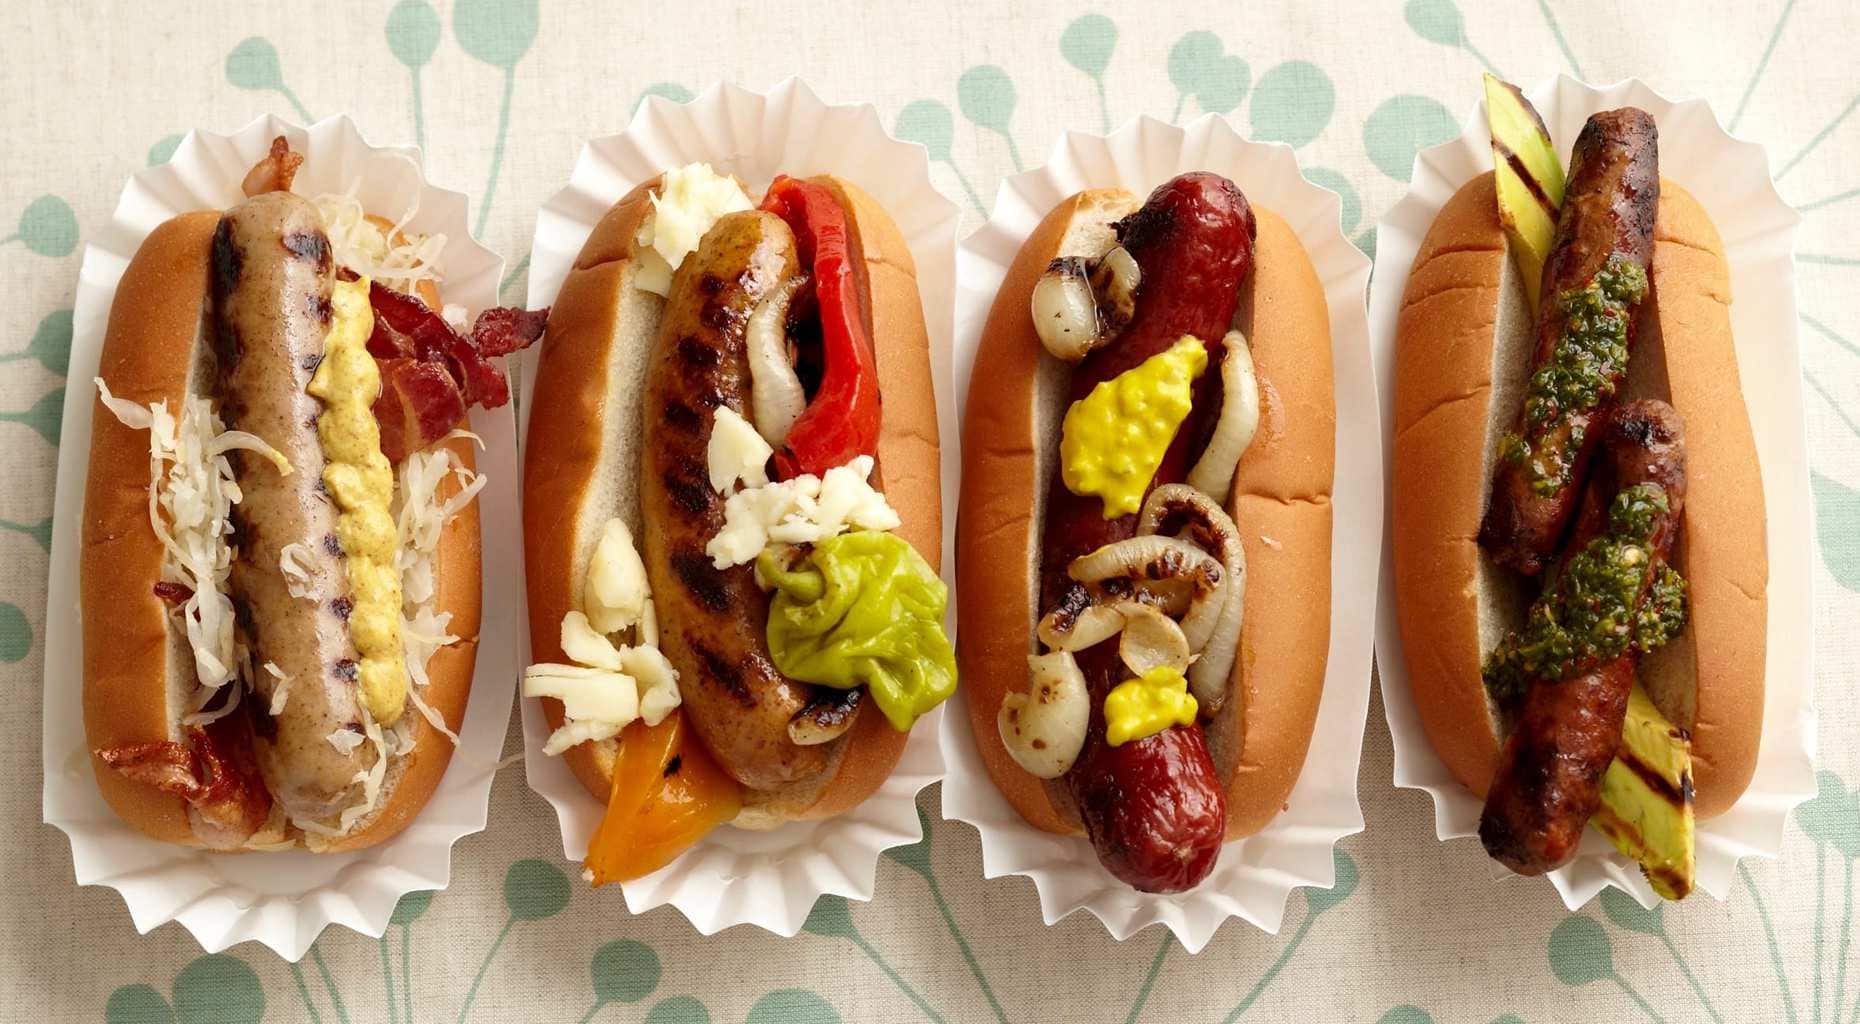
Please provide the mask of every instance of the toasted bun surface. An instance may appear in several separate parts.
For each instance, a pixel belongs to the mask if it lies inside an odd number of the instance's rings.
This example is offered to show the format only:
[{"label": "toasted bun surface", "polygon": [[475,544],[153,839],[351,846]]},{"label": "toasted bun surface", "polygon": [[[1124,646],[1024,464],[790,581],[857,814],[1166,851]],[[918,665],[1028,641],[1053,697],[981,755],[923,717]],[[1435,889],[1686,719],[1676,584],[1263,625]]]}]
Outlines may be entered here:
[{"label": "toasted bun surface", "polygon": [[[1498,218],[1491,173],[1465,184],[1438,215],[1417,254],[1398,317],[1392,508],[1397,611],[1415,703],[1434,748],[1457,779],[1482,798],[1496,769],[1501,724],[1486,695],[1480,670],[1484,654],[1519,620],[1532,594],[1481,554],[1475,539],[1488,492],[1495,439],[1511,426],[1529,367],[1530,319]],[[1653,287],[1630,368],[1626,395],[1670,400],[1687,423],[1688,496],[1675,565],[1689,579],[1689,624],[1676,641],[1643,661],[1640,677],[1664,714],[1692,731],[1696,813],[1704,819],[1727,811],[1751,779],[1761,727],[1767,619],[1765,517],[1755,446],[1741,394],[1729,320],[1729,274],[1716,231],[1696,201],[1679,186],[1663,180],[1653,256]]]},{"label": "toasted bun surface", "polygon": [[[636,235],[657,178],[634,188],[610,209],[587,240],[553,307],[538,372],[525,456],[524,513],[532,656],[538,662],[565,662],[558,637],[563,617],[574,608],[601,526],[613,515],[625,518],[637,539],[644,528],[636,494],[642,382],[664,301],[634,286]],[[863,250],[883,406],[878,458],[885,493],[903,521],[898,531],[935,569],[941,562],[940,454],[927,335],[911,252],[894,222],[865,192],[844,179],[823,175],[810,180],[831,190],[849,213]],[[787,792],[745,794],[749,809],[738,824],[768,828],[783,820],[824,818],[863,802],[890,774],[909,739],[878,714],[864,712],[844,739],[829,777]],[[573,746],[562,755],[586,789],[604,804],[609,797],[616,746],[612,740]],[[545,698],[543,710],[552,730],[564,724],[562,703]]]},{"label": "toasted bun surface", "polygon": [[[94,749],[181,740],[180,719],[197,683],[191,652],[152,586],[161,578],[164,550],[149,524],[149,444],[147,432],[125,426],[99,401],[95,403],[80,552],[84,670],[83,702],[88,746]],[[98,371],[115,396],[144,405],[164,400],[175,410],[190,391],[204,386],[205,352],[196,352],[204,313],[211,238],[221,216],[217,210],[179,214],[150,232],[125,270],[111,309]],[[474,501],[444,527],[438,547],[439,584],[436,611],[452,613],[448,629],[460,642],[434,652],[421,696],[455,732],[461,727],[472,678],[480,625],[480,538],[478,505]],[[414,750],[390,763],[379,806],[356,829],[320,848],[330,852],[367,848],[404,830],[437,788],[453,752],[452,743],[415,712]],[[127,824],[156,839],[187,846],[203,846],[190,824],[186,801],[112,770],[92,754],[93,772],[105,800]],[[476,464],[469,439],[446,442],[468,468]],[[441,498],[456,492],[455,481],[441,487]]]},{"label": "toasted bun surface", "polygon": [[[1302,768],[1322,689],[1328,646],[1334,411],[1327,305],[1318,279],[1300,242],[1281,218],[1255,205],[1258,229],[1255,271],[1243,290],[1237,325],[1249,339],[1260,384],[1261,410],[1259,433],[1239,464],[1229,508],[1239,526],[1248,566],[1244,623],[1232,680],[1235,696],[1204,729],[1227,791],[1229,839],[1257,832],[1280,811]],[[1110,243],[1109,223],[1137,208],[1139,199],[1120,190],[1092,190],[1069,197],[1049,213],[1019,250],[990,311],[976,356],[964,418],[963,481],[958,526],[959,653],[965,698],[980,754],[996,786],[1029,824],[1053,833],[1078,834],[1082,825],[1059,783],[1045,783],[1022,770],[1000,740],[995,717],[1006,694],[1028,689],[1027,656],[1033,653],[1045,488],[1056,466],[1057,434],[1070,369],[1044,353],[1029,313],[1032,289],[1056,256],[1102,252]]]},{"label": "toasted bun surface", "polygon": [[[184,701],[193,689],[192,664],[184,639],[171,633],[166,606],[152,591],[161,574],[164,552],[147,519],[150,472],[148,433],[121,424],[99,399],[93,406],[91,452],[85,498],[80,559],[84,670],[83,702],[87,741],[95,749],[179,740]],[[99,371],[116,396],[145,405],[165,399],[173,410],[187,392],[207,289],[208,252],[218,212],[185,213],[160,225],[143,242],[121,278],[109,317]],[[197,846],[184,800],[123,776],[92,755],[98,788],[117,815],[137,830],[167,842]]]}]

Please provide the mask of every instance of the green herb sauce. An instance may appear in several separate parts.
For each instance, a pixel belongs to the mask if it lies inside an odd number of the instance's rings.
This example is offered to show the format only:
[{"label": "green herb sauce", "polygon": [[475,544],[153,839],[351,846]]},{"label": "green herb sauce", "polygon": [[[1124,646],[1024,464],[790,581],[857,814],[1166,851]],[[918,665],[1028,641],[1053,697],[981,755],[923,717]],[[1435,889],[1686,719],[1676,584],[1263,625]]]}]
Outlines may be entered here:
[{"label": "green herb sauce", "polygon": [[1565,322],[1550,359],[1530,376],[1524,400],[1524,422],[1521,431],[1506,434],[1499,443],[1500,458],[1525,467],[1535,492],[1551,494],[1568,482],[1585,433],[1578,425],[1560,440],[1552,429],[1565,413],[1591,410],[1613,395],[1628,362],[1627,340],[1633,307],[1645,297],[1649,283],[1644,268],[1617,252],[1585,286],[1562,293],[1556,300]]},{"label": "green herb sauce", "polygon": [[[1650,585],[1648,579],[1651,540],[1657,520],[1670,508],[1664,489],[1648,482],[1622,491],[1610,506],[1608,528],[1563,564],[1531,608],[1521,630],[1509,634],[1487,658],[1483,671],[1488,690],[1503,704],[1521,694],[1531,680],[1559,680],[1620,656],[1631,648],[1644,653],[1663,645],[1683,627],[1686,618],[1684,578],[1667,564],[1656,567]],[[1636,608],[1644,584],[1649,590]]]}]

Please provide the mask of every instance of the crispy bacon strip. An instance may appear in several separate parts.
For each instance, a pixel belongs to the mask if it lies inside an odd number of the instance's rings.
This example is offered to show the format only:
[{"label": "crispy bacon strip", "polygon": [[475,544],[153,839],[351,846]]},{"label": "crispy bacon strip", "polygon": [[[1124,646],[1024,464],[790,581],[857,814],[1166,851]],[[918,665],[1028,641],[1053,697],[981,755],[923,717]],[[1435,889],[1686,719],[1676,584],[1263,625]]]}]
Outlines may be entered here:
[{"label": "crispy bacon strip", "polygon": [[248,197],[274,191],[287,192],[291,189],[295,174],[304,162],[304,156],[292,150],[286,138],[281,135],[273,138],[268,155],[257,163],[243,180],[242,191]]},{"label": "crispy bacon strip", "polygon": [[475,321],[469,336],[459,333],[441,315],[418,298],[372,282],[370,296],[376,322],[367,347],[382,368],[383,390],[373,409],[382,426],[383,452],[392,463],[439,440],[463,422],[470,407],[497,408],[510,400],[508,382],[502,370],[490,359],[509,355],[537,341],[546,326],[548,310],[530,311],[506,307],[484,310]]},{"label": "crispy bacon strip", "polygon": [[271,798],[256,771],[245,722],[236,714],[217,720],[205,728],[188,728],[183,742],[156,742],[93,751],[106,765],[129,779],[179,797],[189,804],[198,837],[211,848],[236,849],[264,827],[270,816]]}]

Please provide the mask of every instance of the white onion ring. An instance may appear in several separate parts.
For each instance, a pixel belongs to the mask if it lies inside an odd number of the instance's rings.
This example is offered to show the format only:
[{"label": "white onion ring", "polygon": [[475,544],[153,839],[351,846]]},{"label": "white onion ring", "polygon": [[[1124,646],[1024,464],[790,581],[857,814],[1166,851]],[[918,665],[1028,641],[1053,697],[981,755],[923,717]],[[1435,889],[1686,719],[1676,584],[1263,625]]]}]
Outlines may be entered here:
[{"label": "white onion ring", "polygon": [[1102,343],[1115,337],[1134,317],[1136,294],[1141,281],[1141,268],[1131,254],[1123,246],[1115,246],[1096,261],[1089,278],[1101,324]]},{"label": "white onion ring", "polygon": [[804,279],[796,276],[763,297],[748,318],[745,337],[752,388],[751,403],[754,426],[771,445],[781,445],[794,421],[801,415],[806,403],[804,389],[787,354],[786,326],[791,301]]},{"label": "white onion ring", "polygon": [[1185,511],[1193,518],[1177,535],[1177,539],[1187,544],[1186,535],[1198,529],[1204,534],[1209,556],[1219,559],[1223,570],[1220,586],[1208,603],[1215,609],[1214,622],[1204,647],[1196,648],[1200,656],[1188,669],[1188,682],[1204,714],[1214,713],[1225,700],[1243,620],[1246,567],[1245,554],[1236,525],[1221,506],[1205,494],[1187,485],[1175,484],[1157,488],[1146,501],[1139,518],[1139,536],[1152,535],[1166,519]]},{"label": "white onion ring", "polygon": [[1064,651],[1080,651],[1109,639],[1124,627],[1124,616],[1115,608],[1094,601],[1071,615],[1063,602],[1040,620],[1036,630],[1037,637],[1049,650]]},{"label": "white onion ring", "polygon": [[1023,769],[1040,779],[1060,778],[1073,765],[1082,747],[1089,724],[1091,703],[1083,675],[1070,652],[1062,651],[1029,657],[1030,691],[1007,693],[997,713],[997,728],[1006,749]]},{"label": "white onion ring", "polygon": [[1087,273],[1085,260],[1081,257],[1062,257],[1053,261],[1035,284],[1031,298],[1031,313],[1036,331],[1044,348],[1057,359],[1068,362],[1077,362],[1103,341],[1097,307]]},{"label": "white onion ring", "polygon": [[1191,651],[1202,649],[1210,639],[1220,607],[1211,601],[1220,591],[1225,569],[1220,561],[1186,540],[1153,535],[1142,535],[1108,544],[1073,561],[1068,570],[1072,578],[1082,583],[1099,584],[1114,578],[1126,580],[1138,590],[1169,596],[1173,585],[1187,585],[1189,593],[1188,607],[1180,622]]},{"label": "white onion ring", "polygon": [[1191,666],[1191,653],[1187,639],[1178,623],[1153,606],[1128,601],[1120,608],[1125,623],[1119,641],[1120,658],[1127,669],[1139,678],[1153,668],[1166,667],[1185,673]]},{"label": "white onion ring", "polygon": [[1228,497],[1238,462],[1256,434],[1259,418],[1259,393],[1256,375],[1248,343],[1240,331],[1229,331],[1223,338],[1224,354],[1221,365],[1222,404],[1213,434],[1187,478],[1189,485],[1211,496],[1216,503],[1224,504]]}]

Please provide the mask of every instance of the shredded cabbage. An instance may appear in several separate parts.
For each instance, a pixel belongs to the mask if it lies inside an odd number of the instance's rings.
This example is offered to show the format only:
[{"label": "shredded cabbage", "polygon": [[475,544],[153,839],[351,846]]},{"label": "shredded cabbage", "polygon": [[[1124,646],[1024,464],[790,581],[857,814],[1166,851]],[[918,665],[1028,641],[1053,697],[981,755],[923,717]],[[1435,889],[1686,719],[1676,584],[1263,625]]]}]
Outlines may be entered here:
[{"label": "shredded cabbage", "polygon": [[227,430],[205,397],[183,398],[178,419],[164,400],[145,406],[114,396],[101,376],[95,379],[102,404],[126,427],[149,430],[150,476],[148,511],[150,526],[165,550],[161,579],[187,587],[191,592],[179,612],[202,689],[191,702],[196,711],[207,704],[213,692],[236,678],[245,653],[235,634],[233,609],[225,588],[235,553],[228,536],[231,509],[242,497],[226,453],[235,450],[255,451],[287,475],[291,468],[284,456],[254,434]]},{"label": "shredded cabbage", "polygon": [[[319,195],[312,200],[321,215],[337,263],[363,276],[371,278],[399,291],[412,293],[419,281],[439,281],[440,275],[436,267],[447,240],[444,234],[417,235],[405,231],[418,209],[417,202],[386,231],[369,221],[352,183],[345,192]],[[402,240],[397,244],[390,241],[397,236]]]}]

